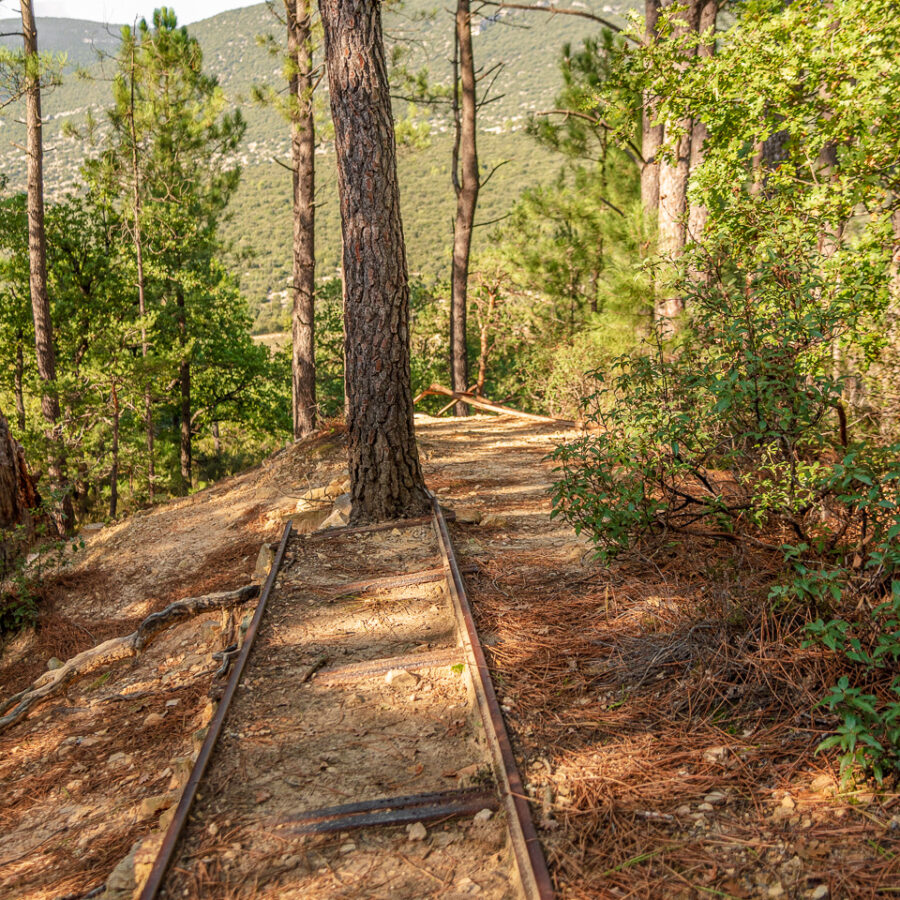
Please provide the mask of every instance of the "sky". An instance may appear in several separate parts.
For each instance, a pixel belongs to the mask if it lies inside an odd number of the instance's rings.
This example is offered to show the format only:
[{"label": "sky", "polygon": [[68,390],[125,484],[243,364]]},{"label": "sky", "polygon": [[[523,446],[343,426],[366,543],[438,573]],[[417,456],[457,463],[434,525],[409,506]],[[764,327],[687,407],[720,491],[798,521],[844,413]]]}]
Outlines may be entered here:
[{"label": "sky", "polygon": [[[76,18],[118,24],[132,23],[136,17],[142,16],[149,19],[155,7],[166,5],[173,7],[181,24],[188,24],[211,16],[223,11],[251,5],[259,0],[155,0],[79,0],[34,0],[36,16]],[[17,0],[0,0],[0,18],[19,16],[19,5]]]}]

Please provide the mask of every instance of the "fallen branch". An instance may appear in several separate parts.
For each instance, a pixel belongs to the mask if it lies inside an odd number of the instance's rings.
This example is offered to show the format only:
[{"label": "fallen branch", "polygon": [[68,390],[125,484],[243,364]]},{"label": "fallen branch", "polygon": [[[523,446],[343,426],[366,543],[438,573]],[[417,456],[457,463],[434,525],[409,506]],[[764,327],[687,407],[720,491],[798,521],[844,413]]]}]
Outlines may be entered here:
[{"label": "fallen branch", "polygon": [[0,725],[0,732],[23,718],[33,706],[56,693],[74,678],[83,676],[101,667],[138,655],[157,634],[173,625],[211,610],[244,603],[257,597],[260,591],[259,585],[251,584],[236,590],[183,599],[170,604],[162,610],[147,616],[132,634],[111,639],[73,657],[57,669],[46,672],[29,687],[0,704]]},{"label": "fallen branch", "polygon": [[437,384],[433,384],[428,388],[424,390],[414,398],[414,404],[419,402],[423,397],[438,395],[451,397],[456,401],[461,401],[473,407],[494,413],[511,415],[532,421],[558,425],[565,427],[575,427],[576,423],[574,421],[541,415],[528,413],[491,401],[483,397],[468,393],[457,392]]}]

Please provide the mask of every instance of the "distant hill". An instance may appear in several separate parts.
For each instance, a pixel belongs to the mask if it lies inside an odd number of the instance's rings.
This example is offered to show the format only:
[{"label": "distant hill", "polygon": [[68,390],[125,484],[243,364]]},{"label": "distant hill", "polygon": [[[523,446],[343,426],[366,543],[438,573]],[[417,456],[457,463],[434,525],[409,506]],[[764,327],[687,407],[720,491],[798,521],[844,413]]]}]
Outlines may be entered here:
[{"label": "distant hill", "polygon": [[[245,172],[224,231],[235,250],[230,264],[254,310],[258,331],[276,330],[286,315],[287,284],[290,272],[290,173],[273,160],[287,161],[289,153],[289,129],[276,111],[249,102],[253,84],[281,85],[281,61],[259,46],[258,35],[272,34],[281,39],[281,30],[264,3],[220,14],[189,27],[202,44],[206,68],[217,76],[231,102],[243,109],[248,128],[239,156]],[[559,87],[558,60],[564,42],[579,43],[599,26],[581,17],[503,10],[496,16],[477,19],[474,43],[477,64],[485,71],[500,63],[494,88],[497,99],[480,111],[479,157],[485,174],[503,162],[479,200],[479,222],[500,218],[525,186],[549,179],[561,162],[522,133],[529,114],[550,105]],[[98,118],[109,104],[108,63],[96,62],[96,49],[107,55],[116,52],[117,28],[78,20],[38,19],[39,39],[42,50],[68,53],[70,75],[62,86],[46,96],[47,192],[51,198],[77,186],[77,171],[86,151],[84,144],[61,134],[62,122],[79,123],[90,108]],[[401,150],[400,169],[404,222],[411,270],[430,277],[447,275],[452,231],[453,199],[449,171],[451,138],[445,113],[419,112],[430,123],[430,145],[424,150]],[[385,13],[385,29],[390,44],[404,48],[409,69],[428,68],[433,83],[450,83],[453,20],[446,7],[431,0],[408,0]],[[334,274],[339,268],[340,237],[333,158],[327,141],[318,151],[318,258],[320,275]],[[23,131],[18,110],[7,108],[0,116],[0,170],[9,176],[11,189],[22,188],[24,175]],[[618,20],[637,1],[621,0],[615,5],[603,7],[603,14]],[[89,65],[93,81],[75,76],[73,69]],[[397,101],[397,115],[406,113],[406,103]],[[479,229],[475,239],[486,238],[488,229]]]}]

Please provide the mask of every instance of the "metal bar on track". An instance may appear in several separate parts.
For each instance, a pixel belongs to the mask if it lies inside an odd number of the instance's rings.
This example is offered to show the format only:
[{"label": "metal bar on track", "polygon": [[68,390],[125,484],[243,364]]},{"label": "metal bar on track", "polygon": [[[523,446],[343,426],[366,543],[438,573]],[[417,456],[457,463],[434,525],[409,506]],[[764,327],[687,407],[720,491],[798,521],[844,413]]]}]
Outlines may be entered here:
[{"label": "metal bar on track", "polygon": [[275,827],[312,824],[332,820],[342,821],[353,815],[397,809],[414,809],[420,807],[454,803],[458,804],[481,803],[481,808],[496,808],[497,802],[496,791],[483,788],[467,788],[463,789],[390,797],[322,808],[282,818],[273,823]]},{"label": "metal bar on track", "polygon": [[138,900],[154,900],[160,889],[185,825],[190,808],[198,790],[242,675],[283,559],[292,528],[289,521],[285,527],[281,541],[252,619],[245,635],[241,651],[235,663],[221,700],[212,719],[206,736],[153,865],[149,876]]},{"label": "metal bar on track", "polygon": [[434,525],[448,577],[448,584],[487,737],[507,816],[514,854],[522,886],[528,900],[552,900],[554,892],[544,856],[532,819],[525,792],[479,638],[446,522],[436,498],[432,495]]}]

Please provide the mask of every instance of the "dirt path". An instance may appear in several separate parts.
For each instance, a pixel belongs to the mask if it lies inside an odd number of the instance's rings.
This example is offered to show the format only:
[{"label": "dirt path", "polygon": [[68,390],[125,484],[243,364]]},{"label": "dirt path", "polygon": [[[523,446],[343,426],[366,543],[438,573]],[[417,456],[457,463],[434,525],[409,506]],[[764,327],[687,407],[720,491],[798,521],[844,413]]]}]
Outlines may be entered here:
[{"label": "dirt path", "polygon": [[[379,532],[331,537],[300,537],[292,539],[221,738],[161,896],[169,898],[373,898],[408,900],[430,896],[504,898],[515,897],[502,820],[496,809],[490,762],[464,676],[453,614],[444,582],[343,593],[345,585],[369,577],[389,577],[427,571],[440,564],[439,548],[430,525]],[[297,833],[297,817],[355,802],[441,793],[471,786],[476,807],[463,816],[446,815],[426,830],[412,809],[409,828],[377,826],[341,832],[319,821],[323,834]]]},{"label": "dirt path", "polygon": [[[798,651],[801,635],[777,628],[757,612],[766,574],[759,561],[736,548],[668,542],[629,557],[607,571],[592,564],[586,543],[549,515],[550,468],[543,458],[559,436],[549,429],[506,418],[475,416],[464,422],[420,419],[418,429],[428,483],[447,505],[469,513],[451,529],[461,563],[473,567],[467,585],[560,897],[874,898],[893,895],[900,880],[900,801],[892,785],[878,798],[864,788],[841,794],[831,759],[812,753],[831,723],[810,717],[811,698],[824,694],[827,671],[813,651]],[[77,683],[0,737],[0,898],[38,900],[77,897],[103,881],[139,838],[160,833],[210,715],[207,693],[217,663],[210,655],[224,646],[244,611],[229,620],[205,615],[156,640],[138,660]],[[54,586],[59,629],[5,650],[0,669],[9,686],[43,669],[50,655],[66,656],[63,639],[79,650],[110,634],[126,633],[145,612],[181,595],[242,585],[251,575],[260,541],[272,541],[306,489],[327,485],[345,469],[339,438],[328,438],[311,447],[290,449],[262,467],[195,496],[93,535],[83,560]],[[414,778],[401,760],[394,779]],[[402,627],[398,642],[420,639]]]}]

